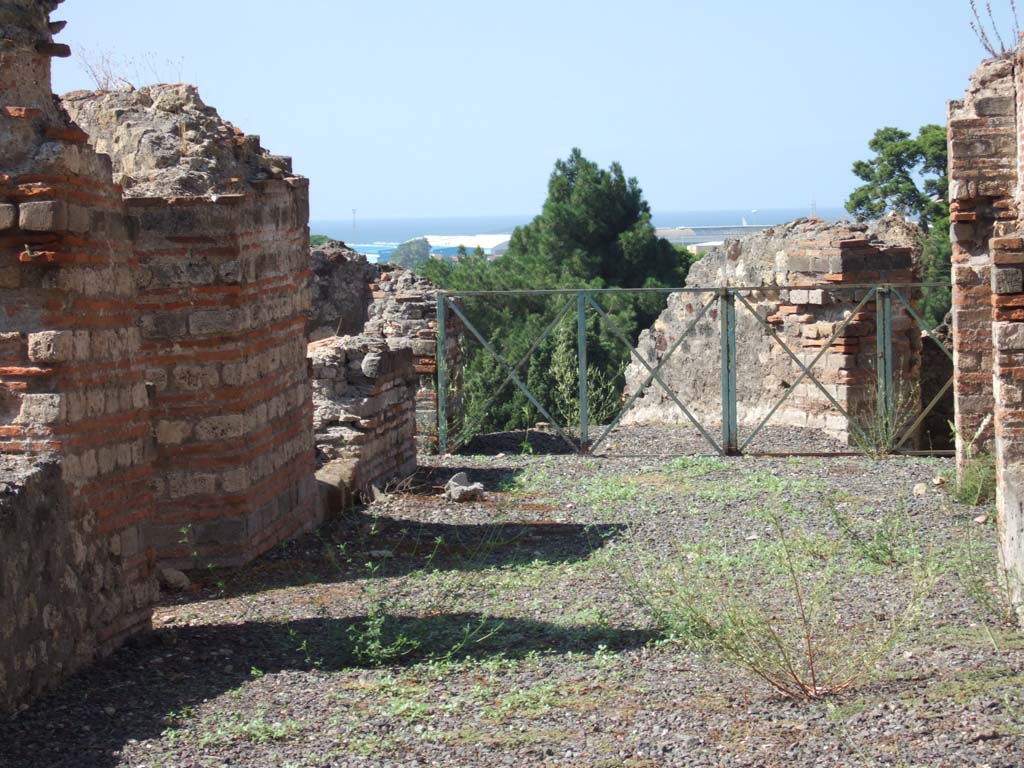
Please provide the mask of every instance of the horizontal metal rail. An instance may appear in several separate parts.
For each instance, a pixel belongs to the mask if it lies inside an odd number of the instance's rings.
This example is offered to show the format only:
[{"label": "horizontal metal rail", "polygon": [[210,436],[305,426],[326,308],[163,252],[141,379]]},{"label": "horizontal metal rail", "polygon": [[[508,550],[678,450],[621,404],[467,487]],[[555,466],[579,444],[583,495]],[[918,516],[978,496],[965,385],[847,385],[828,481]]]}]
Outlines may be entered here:
[{"label": "horizontal metal rail", "polygon": [[516,290],[510,289],[473,291],[443,290],[444,295],[454,298],[459,297],[517,295],[523,296],[562,295],[576,294],[581,291],[594,295],[624,293],[720,293],[723,289],[729,291],[748,291],[771,292],[785,290],[829,290],[833,291],[852,290],[864,290],[883,287],[902,288],[949,287],[949,282],[922,282],[918,283],[816,283],[773,285],[706,287],[672,287],[668,288],[656,287],[626,288],[571,288]]}]

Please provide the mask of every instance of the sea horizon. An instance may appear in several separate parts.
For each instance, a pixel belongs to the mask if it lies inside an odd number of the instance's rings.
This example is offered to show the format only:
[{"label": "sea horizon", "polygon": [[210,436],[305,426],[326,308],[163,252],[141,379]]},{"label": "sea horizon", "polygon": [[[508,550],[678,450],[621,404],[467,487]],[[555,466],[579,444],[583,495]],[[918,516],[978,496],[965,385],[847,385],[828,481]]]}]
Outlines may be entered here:
[{"label": "sea horizon", "polygon": [[[407,217],[384,218],[315,220],[310,221],[310,232],[315,235],[323,235],[345,242],[349,247],[375,258],[387,254],[403,242],[425,236],[467,236],[498,234],[511,234],[515,227],[527,224],[537,215],[510,215],[485,216]],[[809,216],[811,212],[809,207],[800,208],[722,209],[679,211],[652,211],[652,222],[658,228],[738,227],[744,225],[766,227]],[[837,207],[819,207],[816,215],[827,220],[838,220],[850,217],[845,209]]]}]

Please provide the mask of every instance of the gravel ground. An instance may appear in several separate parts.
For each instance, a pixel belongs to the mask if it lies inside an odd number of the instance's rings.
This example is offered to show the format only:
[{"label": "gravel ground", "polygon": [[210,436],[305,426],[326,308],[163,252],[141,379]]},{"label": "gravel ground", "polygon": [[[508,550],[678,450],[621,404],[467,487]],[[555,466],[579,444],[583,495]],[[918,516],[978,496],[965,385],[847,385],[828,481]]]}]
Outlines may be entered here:
[{"label": "gravel ground", "polygon": [[[236,571],[194,573],[194,590],[166,597],[155,613],[155,632],[71,679],[63,688],[12,719],[0,720],[0,766],[545,766],[1019,766],[1024,764],[1024,638],[973,599],[964,561],[965,541],[976,541],[991,570],[995,526],[975,520],[986,510],[955,504],[933,479],[950,468],[947,458],[649,458],[687,444],[679,429],[628,428],[615,433],[609,456],[543,455],[547,436],[531,435],[534,453],[520,456],[523,435],[489,438],[474,456],[422,457],[418,475],[369,505]],[[787,541],[807,571],[807,593],[829,594],[828,620],[813,631],[815,648],[846,647],[846,659],[886,635],[887,621],[916,605],[918,622],[847,691],[811,700],[789,699],[684,633],[667,634],[636,597],[665,608],[673,589],[688,585],[725,609],[737,593],[752,595],[785,635],[794,628],[794,597],[778,554]],[[483,501],[453,504],[439,494],[448,477],[462,469],[488,489]],[[766,445],[818,451],[828,441],[776,430],[765,435]],[[922,577],[924,561],[936,567],[933,579]],[[929,586],[925,599],[913,599],[923,581]]]}]

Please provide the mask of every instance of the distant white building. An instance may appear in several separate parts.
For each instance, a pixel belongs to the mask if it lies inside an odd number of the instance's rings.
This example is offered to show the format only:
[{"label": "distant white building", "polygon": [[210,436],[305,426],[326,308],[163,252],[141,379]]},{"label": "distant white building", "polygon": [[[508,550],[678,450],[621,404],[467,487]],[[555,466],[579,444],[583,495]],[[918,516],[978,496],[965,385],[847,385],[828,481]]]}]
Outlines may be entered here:
[{"label": "distant white building", "polygon": [[496,250],[503,251],[511,239],[511,234],[485,234],[483,235],[458,235],[454,236],[436,235],[428,235],[424,236],[431,248],[431,252],[446,255],[453,255],[460,245],[471,251],[479,247],[483,250],[485,254],[490,254]]}]

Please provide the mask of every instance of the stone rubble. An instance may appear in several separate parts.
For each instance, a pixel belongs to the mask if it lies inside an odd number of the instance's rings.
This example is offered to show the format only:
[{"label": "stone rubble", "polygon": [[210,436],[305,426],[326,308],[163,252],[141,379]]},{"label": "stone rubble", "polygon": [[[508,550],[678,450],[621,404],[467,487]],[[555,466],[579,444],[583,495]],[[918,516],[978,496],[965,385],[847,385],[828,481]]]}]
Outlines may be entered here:
[{"label": "stone rubble", "polygon": [[458,472],[452,476],[446,484],[445,489],[445,497],[454,502],[465,502],[481,500],[485,498],[484,487],[482,483],[476,482],[471,483],[466,472]]},{"label": "stone rubble", "polygon": [[316,477],[329,489],[329,513],[338,514],[360,497],[371,497],[374,488],[412,475],[416,468],[415,429],[415,394],[418,382],[409,348],[390,349],[381,338],[367,336],[341,336],[310,343],[308,351],[313,381],[313,423],[320,467]]},{"label": "stone rubble", "polygon": [[127,197],[167,197],[241,193],[253,182],[292,177],[291,158],[273,155],[261,147],[259,137],[250,135],[219,116],[216,110],[203,102],[196,87],[188,84],[158,84],[140,88],[105,91],[76,91],[64,95],[61,102],[72,118],[91,138],[96,151],[110,156],[113,162],[114,181],[122,186]]}]

